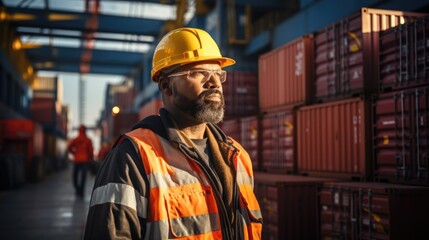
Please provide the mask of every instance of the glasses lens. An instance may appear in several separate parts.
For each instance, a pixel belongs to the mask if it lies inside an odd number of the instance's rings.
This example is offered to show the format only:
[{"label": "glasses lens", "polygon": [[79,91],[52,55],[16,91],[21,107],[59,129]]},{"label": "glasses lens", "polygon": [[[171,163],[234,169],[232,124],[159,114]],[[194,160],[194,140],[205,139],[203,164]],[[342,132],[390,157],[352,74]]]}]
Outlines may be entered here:
[{"label": "glasses lens", "polygon": [[222,70],[213,71],[209,70],[190,70],[189,73],[188,77],[192,79],[203,81],[208,81],[210,78],[212,74],[218,79],[223,83],[226,79],[226,71]]}]

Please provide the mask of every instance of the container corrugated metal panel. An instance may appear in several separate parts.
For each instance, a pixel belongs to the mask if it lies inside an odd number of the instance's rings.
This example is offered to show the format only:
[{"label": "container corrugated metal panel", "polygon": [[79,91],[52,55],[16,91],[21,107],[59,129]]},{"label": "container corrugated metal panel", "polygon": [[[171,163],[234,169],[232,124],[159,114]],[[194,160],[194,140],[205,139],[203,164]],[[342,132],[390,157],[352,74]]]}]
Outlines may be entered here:
[{"label": "container corrugated metal panel", "polygon": [[380,33],[380,84],[381,90],[386,91],[393,89],[399,89],[412,87],[420,85],[427,84],[429,80],[427,67],[429,64],[428,56],[429,46],[427,43],[429,40],[429,30],[428,17],[422,17],[413,22],[403,24],[396,27]]},{"label": "container corrugated metal panel", "polygon": [[257,73],[252,71],[227,71],[227,81],[222,84],[225,104],[225,117],[230,118],[244,116],[250,116],[258,113],[258,82]]},{"label": "container corrugated metal panel", "polygon": [[225,120],[218,125],[227,136],[231,137],[238,142],[241,142],[241,130],[240,119],[228,119],[230,120]]},{"label": "container corrugated metal panel", "polygon": [[127,89],[127,91],[121,92],[119,91],[115,93],[114,100],[115,105],[123,109],[129,110],[133,104],[135,94],[133,89]]},{"label": "container corrugated metal panel", "polygon": [[51,126],[55,125],[56,117],[56,103],[54,98],[43,98],[39,97],[37,98],[33,98],[31,102],[31,118],[35,121],[43,125],[47,126]]},{"label": "container corrugated metal panel", "polygon": [[1,120],[0,123],[1,127],[0,138],[0,145],[1,143],[0,152],[3,154],[9,154],[24,155],[25,161],[25,171],[28,178],[31,174],[31,170],[34,164],[33,159],[36,157],[41,157],[43,154],[43,138],[44,134],[42,128],[37,124],[30,120],[20,119],[9,119],[7,120]]},{"label": "container corrugated metal panel", "polygon": [[377,91],[377,87],[379,72],[379,32],[389,29],[403,23],[415,20],[417,18],[423,16],[423,14],[388,10],[362,8],[360,13],[353,15],[317,31],[314,35],[315,53],[315,95],[316,101],[325,101],[329,99],[335,99],[348,97],[357,94],[370,94]]},{"label": "container corrugated metal panel", "polygon": [[429,87],[421,87],[381,94],[373,100],[373,126],[374,132],[373,136],[374,148],[374,175],[376,179],[388,180],[393,182],[416,183],[429,185],[429,126]]},{"label": "container corrugated metal panel", "polygon": [[157,98],[153,99],[141,107],[139,111],[139,119],[142,119],[148,116],[153,115],[158,115],[159,113],[160,108],[164,107],[163,106],[163,103],[161,99],[160,98]]},{"label": "container corrugated metal panel", "polygon": [[291,239],[289,240],[310,239],[318,239],[319,226],[318,217],[319,213],[318,204],[318,192],[323,183],[331,180],[327,179],[268,173],[254,172],[255,184],[255,192],[261,207],[264,224],[263,223],[262,239],[276,240]]},{"label": "container corrugated metal panel", "polygon": [[339,182],[335,183],[325,183],[323,188],[320,192],[320,219],[321,239],[384,239],[394,240],[411,239],[415,240],[420,239],[427,239],[429,236],[429,229],[427,225],[427,217],[429,210],[429,188],[381,183],[360,183],[354,182],[344,183]]},{"label": "container corrugated metal panel", "polygon": [[370,177],[371,136],[369,106],[369,102],[360,98],[350,99],[304,107],[298,110],[297,116],[298,164],[298,172],[311,174],[315,176],[323,176],[327,174],[331,176],[335,175],[340,178],[365,178]]},{"label": "container corrugated metal panel", "polygon": [[44,166],[45,170],[44,171],[48,174],[53,173],[57,171],[65,168],[67,164],[67,158],[65,157],[67,152],[67,143],[66,139],[62,138],[51,133],[45,132],[43,142],[44,140],[44,152],[45,162]]},{"label": "container corrugated metal panel", "polygon": [[259,123],[260,125],[260,120],[259,116],[253,116],[251,117],[241,118],[241,144],[248,153],[251,158],[252,162],[252,165],[254,170],[258,170],[259,168],[259,138],[260,130]]},{"label": "container corrugated metal panel", "polygon": [[295,120],[296,112],[293,110],[281,110],[283,111],[266,114],[262,117],[261,130],[262,135],[261,142],[261,169],[271,172],[296,173],[296,155]]},{"label": "container corrugated metal panel", "polygon": [[259,103],[261,111],[265,111],[281,107],[285,105],[297,105],[307,103],[311,97],[313,70],[313,35],[306,35],[290,43],[261,56],[259,60]]},{"label": "container corrugated metal panel", "polygon": [[113,139],[115,139],[121,135],[123,133],[130,131],[132,126],[138,121],[138,114],[136,113],[132,113],[120,112],[120,113],[114,116],[113,117]]}]

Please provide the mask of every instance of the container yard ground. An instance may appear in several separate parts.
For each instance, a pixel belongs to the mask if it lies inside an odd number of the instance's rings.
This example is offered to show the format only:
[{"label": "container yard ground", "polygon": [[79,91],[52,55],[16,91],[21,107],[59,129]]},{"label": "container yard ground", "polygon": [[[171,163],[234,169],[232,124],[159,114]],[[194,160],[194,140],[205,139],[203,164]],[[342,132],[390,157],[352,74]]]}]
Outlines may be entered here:
[{"label": "container yard ground", "polygon": [[48,240],[52,239],[71,240],[81,239],[83,234],[94,179],[94,175],[88,174],[84,198],[80,198],[75,194],[72,183],[72,166],[69,166],[67,169],[46,177],[42,181],[35,183],[28,183],[18,189],[8,190],[0,190],[0,239],[21,239]]}]

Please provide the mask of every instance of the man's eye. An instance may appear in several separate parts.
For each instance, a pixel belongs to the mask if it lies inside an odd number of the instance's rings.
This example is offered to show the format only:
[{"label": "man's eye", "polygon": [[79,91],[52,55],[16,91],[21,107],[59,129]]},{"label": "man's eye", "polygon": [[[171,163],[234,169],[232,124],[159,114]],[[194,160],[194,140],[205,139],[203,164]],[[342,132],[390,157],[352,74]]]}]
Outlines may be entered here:
[{"label": "man's eye", "polygon": [[206,75],[204,73],[204,71],[194,70],[196,71],[191,71],[190,74],[191,77],[198,77]]}]

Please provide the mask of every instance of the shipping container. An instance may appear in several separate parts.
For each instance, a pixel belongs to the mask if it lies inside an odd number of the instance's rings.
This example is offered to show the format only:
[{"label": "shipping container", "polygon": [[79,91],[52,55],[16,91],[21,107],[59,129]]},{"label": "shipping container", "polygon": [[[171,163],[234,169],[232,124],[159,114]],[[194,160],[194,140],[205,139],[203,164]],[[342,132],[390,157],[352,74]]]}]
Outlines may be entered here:
[{"label": "shipping container", "polygon": [[296,172],[296,135],[295,131],[296,121],[296,111],[293,109],[287,109],[276,112],[268,113],[262,116],[261,131],[262,136],[261,139],[261,157],[260,161],[262,170],[271,172],[294,173]]},{"label": "shipping container", "polygon": [[[30,120],[26,119],[5,119],[0,121],[0,154],[3,156],[11,156],[18,162],[6,163],[14,165],[13,169],[14,173],[9,173],[11,177],[21,176],[24,178],[18,181],[22,182],[28,180],[40,180],[44,175],[42,162],[37,161],[43,157],[43,138],[44,134],[41,126]],[[22,163],[18,163],[19,160]]]},{"label": "shipping container", "polygon": [[46,97],[38,97],[32,99],[31,104],[30,110],[31,112],[31,119],[43,125],[44,126],[55,126],[56,122],[56,116],[58,112],[57,109],[56,102],[54,98]]},{"label": "shipping container", "polygon": [[226,119],[234,118],[244,116],[250,116],[258,113],[259,110],[258,105],[258,79],[256,71],[237,71],[227,71],[227,78],[226,82],[222,84],[224,97],[225,107],[225,115]]},{"label": "shipping container", "polygon": [[397,182],[429,185],[429,173],[428,169],[429,151],[429,87],[421,87],[381,94],[373,99],[373,142],[374,178],[380,180],[388,180],[393,182]]},{"label": "shipping container", "polygon": [[63,99],[63,87],[61,79],[57,77],[44,77],[38,76],[33,83],[32,87],[33,91],[33,97],[36,98],[50,98],[61,103],[62,103]]},{"label": "shipping container", "polygon": [[318,239],[319,225],[318,193],[320,188],[324,182],[332,181],[332,179],[317,178],[289,175],[268,173],[254,172],[255,192],[261,207],[264,225],[263,223],[262,239],[277,240],[284,240],[282,239],[294,240],[309,239],[314,240]]},{"label": "shipping container", "polygon": [[133,126],[137,123],[138,119],[138,114],[136,113],[128,112],[121,112],[117,114],[113,116],[112,115],[113,120],[112,139],[116,139],[123,133],[129,132]]},{"label": "shipping container", "polygon": [[371,176],[371,167],[370,163],[371,151],[371,133],[370,110],[370,102],[359,98],[352,98],[354,99],[341,100],[333,102],[308,106],[299,109],[297,115],[298,168],[298,172],[302,174],[308,174],[316,176],[335,176],[339,178],[348,178],[365,179]]},{"label": "shipping container", "polygon": [[259,148],[260,126],[260,118],[257,114],[256,116],[241,118],[241,141],[240,143],[248,153],[252,161],[253,170],[259,170],[259,158],[260,160],[259,152]]},{"label": "shipping container", "polygon": [[380,87],[381,91],[388,91],[419,86],[419,85],[428,84],[429,81],[427,64],[429,64],[428,55],[429,48],[428,41],[429,27],[427,23],[428,17],[421,17],[412,22],[408,22],[388,30],[380,32]]},{"label": "shipping container", "polygon": [[323,188],[320,192],[320,219],[321,239],[360,239],[401,240],[405,239],[410,240],[428,239],[429,235],[428,221],[427,219],[429,211],[429,188],[423,187],[399,185],[384,183],[334,182],[336,183],[325,183]]},{"label": "shipping container", "polygon": [[163,107],[163,103],[161,99],[159,98],[154,98],[142,106],[140,107],[139,114],[139,119],[142,119],[148,116],[153,115],[159,115],[159,109]]},{"label": "shipping container", "polygon": [[51,174],[58,171],[62,170],[66,168],[68,163],[67,148],[67,140],[62,137],[46,131],[45,130],[43,142],[44,141],[44,170],[46,174]]},{"label": "shipping container", "polygon": [[259,104],[261,111],[267,111],[288,105],[299,105],[308,103],[311,98],[312,84],[313,74],[314,70],[313,65],[313,35],[305,35],[305,36],[263,55],[259,59]]},{"label": "shipping container", "polygon": [[234,139],[235,141],[240,142],[241,142],[241,132],[240,119],[238,118],[234,118],[236,119],[231,119],[225,120],[218,124],[218,125],[226,135]]},{"label": "shipping container", "polygon": [[333,99],[344,98],[363,94],[368,95],[378,91],[379,63],[379,33],[404,23],[413,21],[425,14],[407,12],[365,8],[361,8],[361,12],[345,18],[317,31],[314,35],[315,55],[315,76],[314,80],[315,88],[315,101],[321,102]]}]

